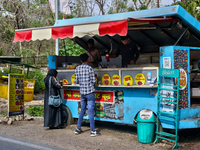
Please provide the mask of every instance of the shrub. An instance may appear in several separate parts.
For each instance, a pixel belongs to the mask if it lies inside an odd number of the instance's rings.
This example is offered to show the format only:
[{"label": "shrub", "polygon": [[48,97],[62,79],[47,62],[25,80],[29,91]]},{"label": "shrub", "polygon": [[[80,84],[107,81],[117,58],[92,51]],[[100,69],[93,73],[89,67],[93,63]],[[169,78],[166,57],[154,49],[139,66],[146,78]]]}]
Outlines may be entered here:
[{"label": "shrub", "polygon": [[[37,70],[36,78],[35,83],[34,93],[38,93],[44,91],[45,90],[45,86],[44,81],[45,76],[41,70]],[[30,70],[28,75],[28,79],[33,79],[35,75],[35,69],[31,70]],[[25,78],[27,78],[27,74],[25,72]]]},{"label": "shrub", "polygon": [[9,72],[16,74],[21,74],[23,72],[19,69],[22,67],[17,66],[13,66],[12,64],[11,70],[10,72],[10,68],[4,68],[3,71],[5,72],[2,72],[6,74],[7,73],[11,73]]},{"label": "shrub", "polygon": [[43,117],[44,115],[44,105],[40,106],[31,106],[26,108],[28,112],[28,113],[30,116],[39,117]]},{"label": "shrub", "polygon": [[[44,80],[45,76],[42,71],[38,69],[37,71],[35,83],[34,93],[38,93],[44,91],[45,89]],[[22,72],[19,66],[12,66],[11,71],[11,73],[17,74],[21,74]],[[30,69],[28,75],[28,79],[33,79],[35,75],[35,71],[37,70],[33,69]],[[9,68],[4,68],[4,73],[9,73]],[[25,78],[27,78],[27,70],[23,73],[25,74]]]}]

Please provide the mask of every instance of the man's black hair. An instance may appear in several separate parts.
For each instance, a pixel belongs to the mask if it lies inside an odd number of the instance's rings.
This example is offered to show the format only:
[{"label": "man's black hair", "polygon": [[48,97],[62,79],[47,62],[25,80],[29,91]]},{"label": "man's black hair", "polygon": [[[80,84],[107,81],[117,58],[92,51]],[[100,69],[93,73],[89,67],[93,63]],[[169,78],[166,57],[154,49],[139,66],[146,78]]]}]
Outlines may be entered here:
[{"label": "man's black hair", "polygon": [[88,53],[85,53],[80,55],[80,59],[82,62],[86,62],[89,57],[87,54]]},{"label": "man's black hair", "polygon": [[90,44],[94,45],[94,40],[92,38],[88,40],[87,43]]},{"label": "man's black hair", "polygon": [[121,36],[121,38],[120,36],[121,40],[125,40],[128,39],[128,36]]}]

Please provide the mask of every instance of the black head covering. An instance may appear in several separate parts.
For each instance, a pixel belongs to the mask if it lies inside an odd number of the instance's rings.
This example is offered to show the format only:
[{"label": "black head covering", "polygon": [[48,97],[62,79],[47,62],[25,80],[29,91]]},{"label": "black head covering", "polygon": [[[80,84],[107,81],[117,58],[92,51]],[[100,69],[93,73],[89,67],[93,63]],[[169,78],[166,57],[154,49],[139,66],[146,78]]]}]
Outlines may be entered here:
[{"label": "black head covering", "polygon": [[50,69],[47,74],[47,76],[51,76],[56,77],[57,76],[57,72],[56,69]]},{"label": "black head covering", "polygon": [[49,82],[50,75],[51,76],[56,77],[57,76],[57,72],[56,69],[50,69],[47,74],[47,75],[44,79],[45,85],[48,86]]}]

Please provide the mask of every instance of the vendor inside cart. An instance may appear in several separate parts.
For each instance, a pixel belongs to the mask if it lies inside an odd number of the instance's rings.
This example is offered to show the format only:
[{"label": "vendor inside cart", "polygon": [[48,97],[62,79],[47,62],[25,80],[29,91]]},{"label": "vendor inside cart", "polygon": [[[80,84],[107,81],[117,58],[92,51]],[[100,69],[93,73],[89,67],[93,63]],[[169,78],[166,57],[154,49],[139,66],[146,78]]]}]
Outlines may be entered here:
[{"label": "vendor inside cart", "polygon": [[108,57],[113,58],[120,56],[119,55],[123,56],[122,57],[122,67],[127,67],[127,65],[132,65],[136,64],[136,62],[139,57],[139,50],[136,44],[127,37],[129,36],[121,36],[121,42],[118,46],[116,53],[113,54]]},{"label": "vendor inside cart", "polygon": [[89,65],[94,68],[98,67],[99,62],[103,61],[102,60],[99,52],[95,47],[94,45],[94,41],[92,38],[87,41],[88,45],[88,49],[89,48],[87,52],[88,56],[89,56],[88,61],[88,65]]}]

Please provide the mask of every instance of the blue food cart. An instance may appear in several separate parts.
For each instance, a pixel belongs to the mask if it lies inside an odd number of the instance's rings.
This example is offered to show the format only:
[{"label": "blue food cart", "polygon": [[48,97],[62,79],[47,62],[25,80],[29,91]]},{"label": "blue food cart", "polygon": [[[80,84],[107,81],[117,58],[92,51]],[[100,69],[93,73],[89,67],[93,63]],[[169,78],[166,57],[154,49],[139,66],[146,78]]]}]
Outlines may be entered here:
[{"label": "blue food cart", "polygon": [[[200,23],[179,5],[173,6],[139,11],[99,16],[61,20],[57,20],[53,27],[45,27],[30,29],[16,30],[14,42],[35,40],[64,38],[68,37],[87,50],[87,40],[92,37],[95,41],[95,47],[100,51],[102,58],[101,67],[94,69],[97,79],[95,96],[96,102],[95,120],[129,124],[133,124],[138,114],[142,110],[142,116],[155,115],[162,128],[175,129],[200,128],[200,73],[198,67],[198,62],[200,54]],[[74,67],[80,63],[79,57],[61,56],[51,55],[49,58],[49,67],[58,70],[58,76],[59,80],[63,80],[63,96],[64,98],[63,103],[66,105],[68,117],[68,124],[72,123],[73,118],[78,118],[80,110],[80,98],[79,85],[74,84]],[[109,63],[105,58],[105,52],[115,53],[121,37],[127,35],[131,41],[136,43],[140,50],[140,57],[135,65],[130,65],[126,68],[121,68],[121,57],[111,58]],[[165,67],[165,74],[169,74],[172,69],[179,70],[179,77],[173,80],[171,76],[160,76],[159,69]],[[171,114],[177,113],[177,124],[173,123],[164,118],[157,117],[159,111],[164,112],[164,116]],[[163,92],[158,92],[158,79],[173,87],[171,88],[163,88]],[[178,82],[179,79],[178,94],[175,98],[174,96],[178,91],[173,91],[174,87]],[[169,102],[165,102],[157,103],[160,98]],[[179,104],[172,103],[178,97]],[[88,118],[88,112],[84,118]]]}]

